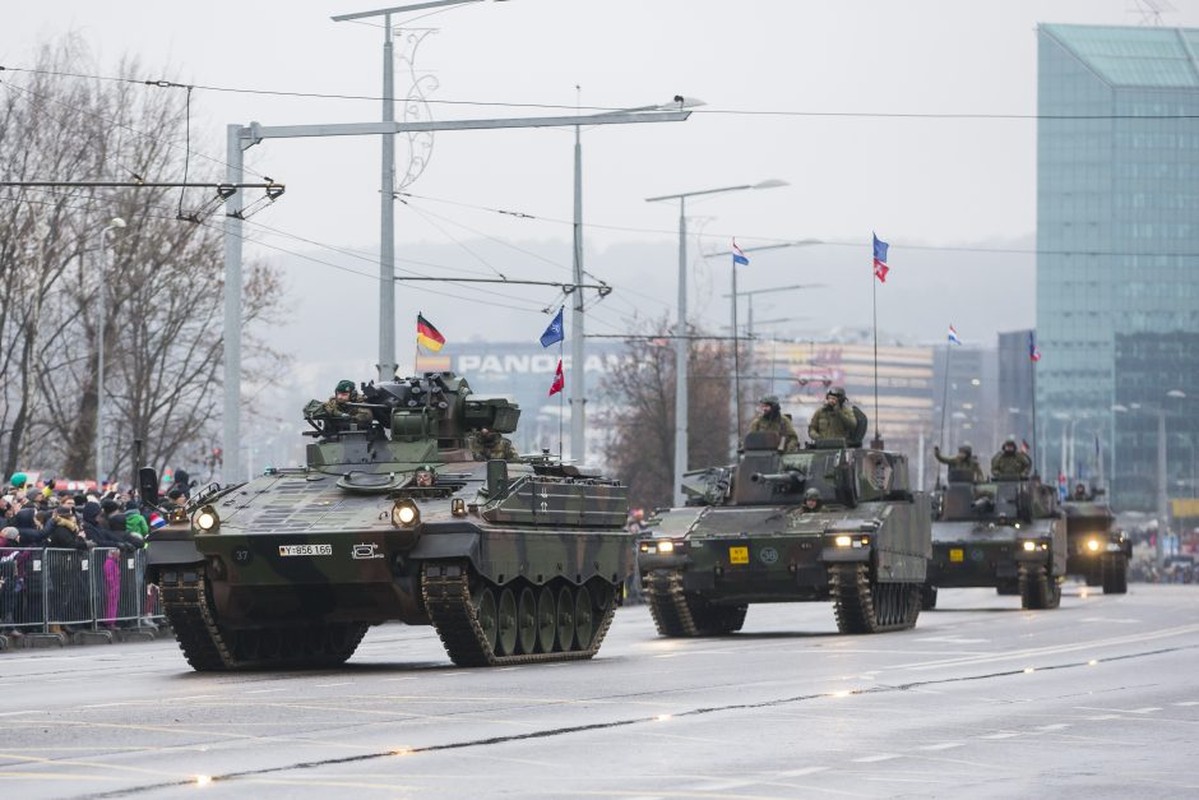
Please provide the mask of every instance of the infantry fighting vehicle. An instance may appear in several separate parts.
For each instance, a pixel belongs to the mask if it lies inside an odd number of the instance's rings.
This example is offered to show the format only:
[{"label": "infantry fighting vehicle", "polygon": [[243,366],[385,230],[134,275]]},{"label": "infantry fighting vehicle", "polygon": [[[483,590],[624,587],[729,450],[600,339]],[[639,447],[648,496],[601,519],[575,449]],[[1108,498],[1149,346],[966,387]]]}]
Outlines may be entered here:
[{"label": "infantry fighting vehicle", "polygon": [[[832,600],[839,630],[844,633],[870,633],[911,628],[916,622],[930,548],[930,505],[926,494],[911,491],[906,457],[899,453],[859,447],[865,420],[861,417],[857,442],[829,439],[797,453],[779,454],[777,433],[747,434],[738,464],[689,472],[684,478],[687,505],[660,512],[650,533],[638,541],[638,561],[643,588],[659,633],[670,637],[724,634],[741,629],[749,603]],[[820,509],[805,511],[804,498],[814,488],[820,494]]]},{"label": "infantry fighting vehicle", "polygon": [[1061,583],[1066,571],[1066,525],[1057,504],[1057,491],[1035,479],[996,480],[985,483],[973,483],[971,470],[949,469],[947,485],[934,496],[933,555],[922,596],[924,608],[935,608],[939,588],[995,587],[1000,595],[1021,595],[1023,609],[1054,609],[1060,605]]},{"label": "infantry fighting vehicle", "polygon": [[1088,586],[1102,586],[1104,594],[1122,594],[1127,592],[1127,572],[1131,554],[1132,542],[1121,530],[1114,527],[1115,518],[1104,499],[1102,490],[1077,493],[1062,504],[1066,517],[1067,557],[1066,570],[1068,574],[1083,577]]},{"label": "infantry fighting vehicle", "polygon": [[[153,533],[148,553],[150,579],[160,587],[162,604],[187,659],[196,670],[337,665],[350,657],[370,625],[392,620],[435,627],[452,661],[464,667],[590,658],[597,652],[614,614],[618,589],[631,571],[632,537],[623,530],[628,507],[626,486],[543,456],[518,462],[473,461],[467,434],[483,428],[500,433],[515,431],[520,409],[506,400],[475,398],[464,378],[444,372],[362,387],[370,423],[320,416],[318,401],[307,408],[313,428],[304,468],[272,469],[245,484],[203,489],[169,525]],[[420,467],[432,467],[432,485],[419,485],[415,475]],[[154,492],[155,478],[151,471],[142,485]]]}]

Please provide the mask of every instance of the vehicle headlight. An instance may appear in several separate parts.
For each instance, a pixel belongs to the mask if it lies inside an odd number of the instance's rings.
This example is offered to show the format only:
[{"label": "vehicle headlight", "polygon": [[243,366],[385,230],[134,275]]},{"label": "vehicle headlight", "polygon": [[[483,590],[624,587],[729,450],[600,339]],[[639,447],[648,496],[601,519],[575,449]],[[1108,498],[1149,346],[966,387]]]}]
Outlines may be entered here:
[{"label": "vehicle headlight", "polygon": [[1087,550],[1091,552],[1098,552],[1100,549],[1100,542],[1096,539],[1088,539],[1085,544]]},{"label": "vehicle headlight", "polygon": [[837,547],[852,547],[853,539],[850,535],[844,534],[840,534],[835,537],[834,542]]},{"label": "vehicle headlight", "polygon": [[870,546],[870,538],[868,535],[836,534],[833,539],[833,544],[839,548],[863,548]]},{"label": "vehicle headlight", "polygon": [[392,523],[397,527],[410,528],[419,524],[420,518],[419,510],[415,502],[409,499],[397,500],[393,508],[391,514]]},{"label": "vehicle headlight", "polygon": [[673,541],[667,540],[657,542],[657,548],[659,553],[673,553],[674,549],[674,545]]},{"label": "vehicle headlight", "polygon": [[211,505],[206,505],[199,510],[193,519],[194,526],[199,530],[206,533],[214,533],[219,526],[220,522],[218,514]]}]

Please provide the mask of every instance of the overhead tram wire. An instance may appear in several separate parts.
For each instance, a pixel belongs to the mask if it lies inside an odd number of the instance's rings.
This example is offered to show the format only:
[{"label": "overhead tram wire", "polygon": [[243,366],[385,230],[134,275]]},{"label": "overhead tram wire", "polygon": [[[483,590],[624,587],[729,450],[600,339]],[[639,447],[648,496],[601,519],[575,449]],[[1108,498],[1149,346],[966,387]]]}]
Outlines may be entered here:
[{"label": "overhead tram wire", "polygon": [[[1058,114],[971,112],[888,112],[866,111],[802,111],[783,109],[758,109],[716,108],[710,106],[693,110],[696,115],[762,117],[894,119],[1030,121],[1078,121],[1133,120],[1137,121],[1190,120],[1199,119],[1199,113],[1159,114]],[[289,98],[381,102],[382,95],[331,93],[222,86],[188,83],[188,88],[219,93],[244,94]],[[552,103],[440,99],[430,98],[426,101],[432,105],[490,108],[550,110],[571,112],[584,111],[599,113],[622,110],[616,107]],[[130,78],[0,65],[0,72],[24,73],[66,78],[83,79],[167,88],[185,86],[164,80]]]}]

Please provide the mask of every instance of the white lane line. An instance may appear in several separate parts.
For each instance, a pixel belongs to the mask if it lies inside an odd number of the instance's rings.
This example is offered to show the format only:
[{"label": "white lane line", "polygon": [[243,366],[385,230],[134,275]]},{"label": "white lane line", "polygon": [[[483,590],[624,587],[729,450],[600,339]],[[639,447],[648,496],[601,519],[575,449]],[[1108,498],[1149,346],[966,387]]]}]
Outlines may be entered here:
[{"label": "white lane line", "polygon": [[715,783],[702,783],[698,785],[697,790],[705,793],[718,792],[726,792],[737,789],[758,785],[778,777],[797,777],[827,770],[828,767],[819,766],[806,768],[780,773],[768,773],[759,777],[724,781]]},{"label": "white lane line", "polygon": [[1000,732],[997,733],[979,736],[978,739],[989,740],[998,740],[1016,737],[1022,735],[1020,732]]},{"label": "white lane line", "polygon": [[877,755],[869,756],[853,759],[853,763],[873,763],[896,759],[902,757],[898,754],[879,754]]},{"label": "white lane line", "polygon": [[314,688],[328,688],[344,686],[348,685],[352,685],[352,682],[347,681],[345,682],[341,682],[318,684],[313,684]]},{"label": "white lane line", "polygon": [[961,742],[945,742],[936,744],[922,746],[918,749],[925,751],[939,751],[957,748],[965,745]]},{"label": "white lane line", "polygon": [[1173,705],[1180,707],[1184,707],[1199,706],[1199,701],[1185,701],[1183,702],[1174,703]]},{"label": "white lane line", "polygon": [[1122,716],[1117,714],[1102,714],[1100,715],[1096,715],[1084,717],[1085,720],[1092,721],[1104,721],[1123,718]]},{"label": "white lane line", "polygon": [[19,711],[14,711],[0,712],[0,717],[6,717],[29,714],[38,713],[34,710],[23,710]]},{"label": "white lane line", "polygon": [[1058,723],[1035,727],[1034,730],[1045,732],[1060,730],[1070,727],[1070,724],[1066,723]]},{"label": "white lane line", "polygon": [[1142,707],[1144,708],[1132,709],[1128,709],[1124,710],[1125,713],[1140,714],[1144,714],[1162,711],[1163,707]]},{"label": "white lane line", "polygon": [[253,690],[248,690],[242,693],[247,695],[254,694],[260,694],[281,692],[285,689],[281,687],[279,688],[269,688]]}]

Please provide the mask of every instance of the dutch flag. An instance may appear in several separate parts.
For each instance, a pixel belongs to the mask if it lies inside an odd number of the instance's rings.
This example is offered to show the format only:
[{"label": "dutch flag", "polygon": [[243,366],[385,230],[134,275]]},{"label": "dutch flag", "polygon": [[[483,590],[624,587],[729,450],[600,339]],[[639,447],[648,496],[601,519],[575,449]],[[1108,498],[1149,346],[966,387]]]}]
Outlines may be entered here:
[{"label": "dutch flag", "polygon": [[956,344],[961,345],[962,343],[960,339],[954,326],[950,325],[948,328],[948,342]]},{"label": "dutch flag", "polygon": [[733,265],[738,265],[747,266],[749,263],[749,259],[744,253],[734,240],[732,246]]}]

